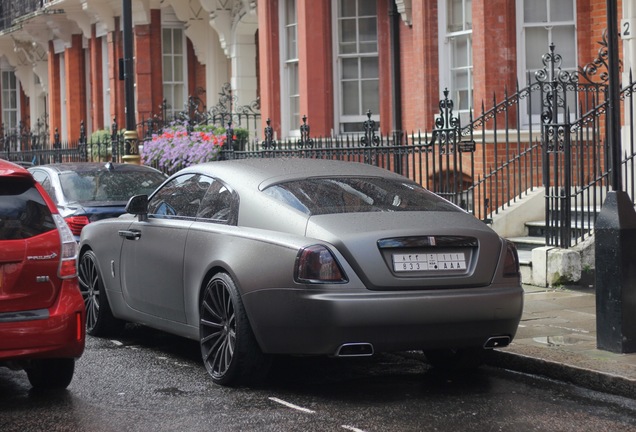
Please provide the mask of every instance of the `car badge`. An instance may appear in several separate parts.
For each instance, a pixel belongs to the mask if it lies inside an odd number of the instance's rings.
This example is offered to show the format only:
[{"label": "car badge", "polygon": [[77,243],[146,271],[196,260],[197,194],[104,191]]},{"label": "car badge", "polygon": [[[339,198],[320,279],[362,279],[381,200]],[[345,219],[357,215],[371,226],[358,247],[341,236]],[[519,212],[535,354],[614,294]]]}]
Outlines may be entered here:
[{"label": "car badge", "polygon": [[57,253],[54,252],[49,255],[37,256],[29,256],[28,255],[27,260],[31,261],[46,260],[50,260],[55,258],[58,256]]}]

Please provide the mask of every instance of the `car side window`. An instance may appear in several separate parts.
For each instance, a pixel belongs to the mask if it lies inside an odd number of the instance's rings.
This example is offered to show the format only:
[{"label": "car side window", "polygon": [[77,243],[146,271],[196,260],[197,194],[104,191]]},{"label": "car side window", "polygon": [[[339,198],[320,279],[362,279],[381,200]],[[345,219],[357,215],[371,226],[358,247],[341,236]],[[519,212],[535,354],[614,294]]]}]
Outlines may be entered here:
[{"label": "car side window", "polygon": [[197,217],[199,219],[205,219],[212,222],[228,224],[236,224],[236,219],[238,206],[235,193],[219,180],[214,179],[202,201]]},{"label": "car side window", "polygon": [[149,202],[148,211],[149,216],[173,218],[196,218],[201,202],[213,180],[208,177],[196,174],[186,174],[174,178],[166,184],[153,195]]},{"label": "car side window", "polygon": [[31,173],[36,181],[39,182],[44,189],[56,204],[58,204],[56,195],[54,191],[50,177],[47,173],[41,170],[32,170]]}]

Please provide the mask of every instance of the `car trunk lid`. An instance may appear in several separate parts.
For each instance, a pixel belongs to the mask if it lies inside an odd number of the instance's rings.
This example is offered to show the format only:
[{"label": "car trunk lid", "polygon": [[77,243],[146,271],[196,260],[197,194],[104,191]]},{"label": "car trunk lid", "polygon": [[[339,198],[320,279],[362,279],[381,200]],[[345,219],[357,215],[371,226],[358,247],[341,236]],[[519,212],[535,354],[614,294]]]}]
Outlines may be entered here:
[{"label": "car trunk lid", "polygon": [[384,212],[378,213],[340,214],[314,216],[309,219],[306,236],[322,239],[334,245],[340,252],[369,289],[376,290],[417,289],[440,289],[485,286],[492,281],[500,257],[502,242],[497,234],[480,221],[462,212],[427,212],[424,219],[421,212]]},{"label": "car trunk lid", "polygon": [[57,274],[60,262],[59,237],[58,231],[54,229],[37,236],[24,239],[7,240],[3,241],[3,247],[0,251],[0,313],[14,312],[47,308],[53,304],[57,295],[59,280]]}]

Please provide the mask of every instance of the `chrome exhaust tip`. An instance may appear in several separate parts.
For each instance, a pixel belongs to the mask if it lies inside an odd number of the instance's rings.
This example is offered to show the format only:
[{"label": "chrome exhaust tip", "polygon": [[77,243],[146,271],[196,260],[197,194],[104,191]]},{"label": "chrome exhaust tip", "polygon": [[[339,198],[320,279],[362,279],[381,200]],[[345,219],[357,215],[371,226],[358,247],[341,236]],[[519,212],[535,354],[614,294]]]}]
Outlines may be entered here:
[{"label": "chrome exhaust tip", "polygon": [[340,346],[337,351],[335,355],[337,357],[353,357],[372,356],[374,353],[373,345],[369,343],[348,343]]},{"label": "chrome exhaust tip", "polygon": [[508,336],[494,336],[496,337],[491,337],[487,340],[483,346],[486,349],[501,348],[509,345],[512,339]]}]

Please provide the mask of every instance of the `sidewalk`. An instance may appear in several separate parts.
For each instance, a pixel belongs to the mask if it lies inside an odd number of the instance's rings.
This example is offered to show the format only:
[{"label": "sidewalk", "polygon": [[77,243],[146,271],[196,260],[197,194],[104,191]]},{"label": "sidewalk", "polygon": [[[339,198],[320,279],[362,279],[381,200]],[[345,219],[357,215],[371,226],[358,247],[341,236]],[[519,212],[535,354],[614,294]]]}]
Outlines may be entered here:
[{"label": "sidewalk", "polygon": [[522,372],[530,373],[572,383],[586,388],[628,397],[636,398],[636,354],[619,354],[597,349],[596,340],[596,296],[594,288],[543,288],[524,285],[525,294],[523,315],[515,339],[508,347],[494,350],[487,363],[492,365]]}]

